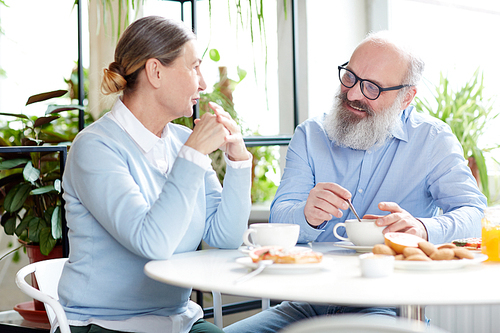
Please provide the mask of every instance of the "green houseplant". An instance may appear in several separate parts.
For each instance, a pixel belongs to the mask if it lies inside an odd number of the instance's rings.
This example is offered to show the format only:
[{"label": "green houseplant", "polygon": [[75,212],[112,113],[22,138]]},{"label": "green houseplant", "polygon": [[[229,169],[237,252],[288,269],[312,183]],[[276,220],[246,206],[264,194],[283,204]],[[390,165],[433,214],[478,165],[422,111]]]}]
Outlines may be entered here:
[{"label": "green houseplant", "polygon": [[490,200],[490,195],[488,181],[487,167],[484,153],[500,147],[497,145],[487,148],[480,148],[478,143],[480,138],[484,134],[488,124],[499,115],[493,113],[491,100],[483,97],[484,84],[483,83],[483,75],[477,69],[471,79],[462,87],[455,91],[451,88],[449,79],[441,73],[439,84],[435,86],[434,101],[430,101],[416,97],[416,109],[421,112],[425,112],[447,123],[462,145],[465,159],[467,159],[472,172],[476,179],[483,193]]},{"label": "green houseplant", "polygon": [[[11,235],[16,235],[23,244],[36,244],[40,246],[40,252],[44,255],[48,255],[60,240],[62,235],[61,222],[61,172],[57,153],[48,153],[34,152],[23,154],[3,152],[0,156],[0,204],[1,224],[6,234]],[[57,143],[71,141],[74,135],[67,136],[53,131],[51,122],[59,118],[58,112],[80,109],[80,105],[49,105],[43,117],[30,117],[24,114],[0,113],[0,116],[14,117],[16,121],[21,122],[23,127],[19,130],[14,130],[10,120],[3,129],[0,139],[0,146],[19,146],[30,147],[43,146],[45,142]],[[67,90],[58,90],[31,96],[28,100],[27,105],[66,95]]]}]

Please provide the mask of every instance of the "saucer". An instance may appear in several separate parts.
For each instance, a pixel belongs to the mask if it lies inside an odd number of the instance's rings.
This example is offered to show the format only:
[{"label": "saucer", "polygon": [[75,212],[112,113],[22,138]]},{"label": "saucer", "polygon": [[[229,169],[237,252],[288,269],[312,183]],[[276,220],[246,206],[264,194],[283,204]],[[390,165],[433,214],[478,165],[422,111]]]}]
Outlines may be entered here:
[{"label": "saucer", "polygon": [[[298,251],[303,252],[307,252],[312,251],[312,249],[308,247],[298,246],[296,246],[290,249],[290,250],[298,252]],[[251,247],[247,246],[243,245],[245,246],[241,246],[237,249],[241,252],[247,254],[251,251],[257,248],[258,247]]]},{"label": "saucer", "polygon": [[43,323],[49,323],[49,318],[48,320],[47,314],[45,310],[37,310],[35,309],[33,300],[26,302],[15,305],[14,310],[16,310],[25,320],[34,322]]},{"label": "saucer", "polygon": [[[273,264],[265,267],[263,272],[274,273],[283,273],[287,274],[289,273],[293,274],[306,273],[310,273],[311,271],[327,269],[332,265],[332,258],[324,258],[321,262],[317,263],[297,264]],[[258,263],[254,263],[250,257],[241,257],[236,259],[237,263],[244,266],[248,268],[254,269],[258,268]]]},{"label": "saucer", "polygon": [[350,249],[354,250],[359,253],[364,253],[371,252],[373,248],[373,246],[357,246],[352,243],[353,242],[343,241],[339,241],[341,242],[336,242],[332,244],[335,246],[341,247],[343,248]]}]

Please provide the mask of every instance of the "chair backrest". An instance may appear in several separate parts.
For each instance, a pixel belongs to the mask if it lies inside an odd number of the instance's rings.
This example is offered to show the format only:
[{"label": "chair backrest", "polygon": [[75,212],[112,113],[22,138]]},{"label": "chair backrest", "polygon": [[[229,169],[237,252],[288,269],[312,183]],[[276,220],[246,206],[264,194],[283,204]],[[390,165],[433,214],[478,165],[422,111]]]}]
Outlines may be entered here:
[{"label": "chair backrest", "polygon": [[309,319],[300,321],[285,328],[279,333],[329,333],[333,332],[338,333],[416,333],[420,332],[433,333],[450,333],[437,327],[427,327],[425,323],[418,321],[397,317],[366,315],[352,315],[346,314],[344,315],[339,315]]},{"label": "chair backrest", "polygon": [[[36,266],[34,273],[36,277],[39,288],[41,292],[50,296],[56,300],[59,300],[58,293],[58,285],[62,272],[64,264],[67,260],[67,258],[60,258],[62,259],[44,260],[33,264]],[[49,317],[49,320],[55,318],[55,314],[52,309],[46,305],[46,310]]]},{"label": "chair backrest", "polygon": [[[55,323],[56,317],[62,333],[69,332],[69,328],[66,316],[62,307],[58,300],[58,285],[62,272],[64,263],[69,259],[65,258],[64,258],[39,261],[28,265],[20,269],[16,276],[16,283],[21,290],[26,294],[44,303],[51,326]],[[30,273],[34,273],[38,284],[39,290],[36,289],[27,283],[25,279]]]}]

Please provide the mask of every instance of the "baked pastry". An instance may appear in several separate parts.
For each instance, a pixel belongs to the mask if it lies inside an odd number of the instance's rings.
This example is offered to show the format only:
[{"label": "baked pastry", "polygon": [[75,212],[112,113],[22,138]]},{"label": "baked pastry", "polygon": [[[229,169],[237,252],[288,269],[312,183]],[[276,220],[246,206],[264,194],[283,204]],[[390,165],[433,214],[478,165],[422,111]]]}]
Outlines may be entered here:
[{"label": "baked pastry", "polygon": [[460,239],[452,241],[452,243],[456,245],[458,247],[462,247],[471,250],[480,250],[481,248],[482,239],[480,238],[463,238],[465,239]]},{"label": "baked pastry", "polygon": [[262,260],[271,260],[275,263],[280,264],[302,264],[317,263],[321,262],[323,257],[322,253],[315,252],[307,248],[301,248],[283,249],[282,247],[274,246],[266,246],[264,247],[260,247],[250,251],[249,255],[253,262],[256,263]]}]

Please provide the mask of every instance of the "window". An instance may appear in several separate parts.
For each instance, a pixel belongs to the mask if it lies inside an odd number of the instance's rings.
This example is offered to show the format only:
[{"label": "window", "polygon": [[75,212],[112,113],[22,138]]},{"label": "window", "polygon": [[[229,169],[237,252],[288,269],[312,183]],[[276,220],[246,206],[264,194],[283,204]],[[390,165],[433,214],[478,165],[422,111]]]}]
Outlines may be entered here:
[{"label": "window", "polygon": [[[263,12],[265,13],[264,28],[260,30],[258,19],[255,10],[256,4],[252,3],[252,17],[250,21],[250,8],[247,1],[241,1],[241,9],[243,18],[237,14],[235,3],[231,1],[211,1],[211,12],[209,12],[209,1],[197,1],[197,35],[200,52],[208,51],[203,57],[202,72],[208,85],[207,92],[211,91],[213,84],[219,81],[219,66],[227,67],[227,76],[234,81],[239,81],[237,70],[238,66],[248,74],[236,87],[233,93],[235,108],[242,120],[242,128],[248,129],[250,133],[256,131],[261,135],[275,135],[279,133],[278,93],[277,66],[276,1],[263,1]],[[180,4],[174,1],[147,1],[144,7],[143,15],[159,15],[179,20],[183,14],[185,23],[191,26],[191,2],[185,2],[182,14]],[[220,61],[216,62],[212,61],[208,55],[209,49],[217,49],[220,55]],[[254,36],[252,42],[250,33],[250,22],[254,23],[252,27]],[[261,40],[265,34],[266,43]],[[267,57],[265,46],[267,45]]]},{"label": "window", "polygon": [[[0,77],[0,112],[12,113],[41,112],[37,110],[32,111],[23,109],[28,97],[38,93],[59,89],[67,89],[67,85],[64,80],[69,78],[78,58],[77,29],[77,13],[73,6],[74,1],[54,0],[49,2],[34,0],[26,0],[22,1],[6,1],[9,7],[0,4],[0,25],[4,33],[0,35],[0,66],[5,72],[5,77]],[[5,118],[1,117],[2,124]]]}]

